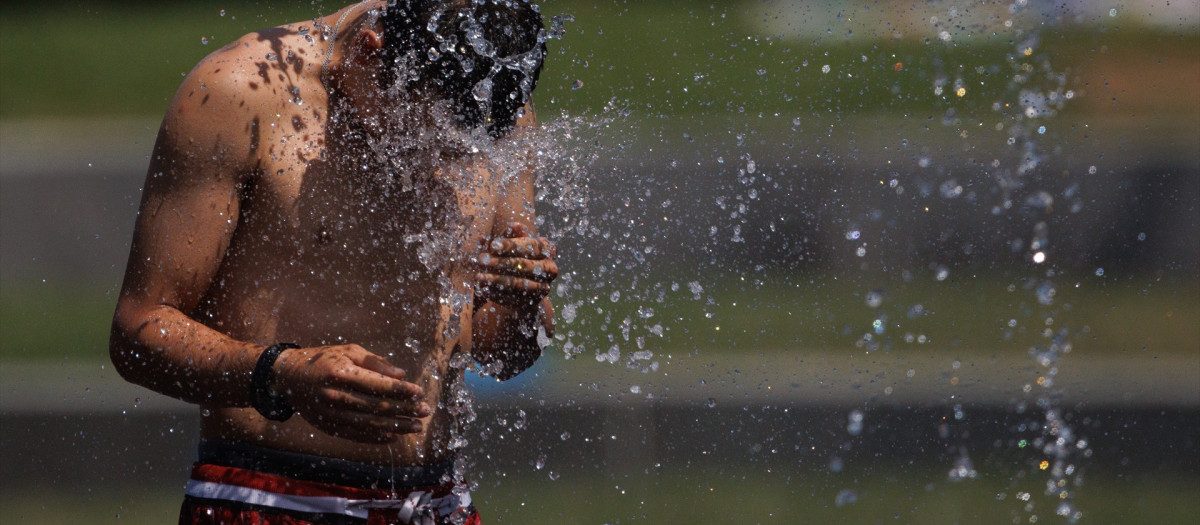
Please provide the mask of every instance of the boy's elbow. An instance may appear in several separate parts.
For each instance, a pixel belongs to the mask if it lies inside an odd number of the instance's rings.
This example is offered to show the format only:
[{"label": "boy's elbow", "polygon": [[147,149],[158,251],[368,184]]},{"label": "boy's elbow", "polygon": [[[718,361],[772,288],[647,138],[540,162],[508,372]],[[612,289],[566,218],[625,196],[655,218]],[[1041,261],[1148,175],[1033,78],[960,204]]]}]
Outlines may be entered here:
[{"label": "boy's elbow", "polygon": [[509,348],[496,352],[492,352],[482,356],[477,354],[475,357],[480,366],[483,373],[500,381],[507,381],[516,377],[532,366],[540,358],[542,351],[535,341],[528,345],[522,345],[522,348]]},{"label": "boy's elbow", "polygon": [[537,327],[530,315],[523,318],[510,308],[489,303],[476,311],[472,323],[472,357],[478,362],[483,373],[502,381],[512,379],[533,365],[542,354],[542,350],[537,340]]},{"label": "boy's elbow", "polygon": [[145,320],[134,313],[128,305],[119,304],[116,311],[110,328],[109,347],[109,358],[119,375],[126,380],[133,383],[142,384],[137,375],[139,362],[142,358],[140,350],[142,346],[136,340],[135,335],[138,331],[138,325],[146,325]]},{"label": "boy's elbow", "polygon": [[114,319],[110,332],[109,343],[109,358],[115,369],[121,377],[130,382],[136,382],[134,377],[132,377],[136,352],[127,337],[118,320]]}]

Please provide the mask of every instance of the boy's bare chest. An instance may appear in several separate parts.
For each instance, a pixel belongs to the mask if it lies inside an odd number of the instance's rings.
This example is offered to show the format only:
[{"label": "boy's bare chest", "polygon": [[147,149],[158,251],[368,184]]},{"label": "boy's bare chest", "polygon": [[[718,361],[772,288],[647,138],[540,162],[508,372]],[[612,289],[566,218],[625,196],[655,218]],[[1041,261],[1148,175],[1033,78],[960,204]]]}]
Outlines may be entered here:
[{"label": "boy's bare chest", "polygon": [[261,230],[255,241],[277,244],[312,275],[314,269],[325,269],[345,279],[355,277],[376,281],[385,276],[446,273],[465,263],[480,249],[480,240],[490,235],[496,190],[489,186],[487,173],[452,165],[432,172],[391,173],[349,163],[318,159],[274,164],[248,195],[247,223],[251,230]]}]

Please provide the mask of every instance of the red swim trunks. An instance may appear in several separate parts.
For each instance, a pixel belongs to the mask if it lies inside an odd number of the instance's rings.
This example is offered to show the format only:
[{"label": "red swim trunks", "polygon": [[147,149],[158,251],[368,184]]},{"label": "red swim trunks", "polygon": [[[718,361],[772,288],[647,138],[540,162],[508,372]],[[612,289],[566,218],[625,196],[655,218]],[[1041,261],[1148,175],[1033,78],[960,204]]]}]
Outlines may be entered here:
[{"label": "red swim trunks", "polygon": [[[325,525],[439,525],[448,524],[481,525],[480,517],[471,504],[469,491],[453,489],[455,485],[441,482],[443,468],[401,468],[399,476],[389,469],[328,458],[276,451],[236,442],[203,441],[199,461],[194,466],[179,519],[180,525]],[[394,479],[397,487],[391,488]]]}]

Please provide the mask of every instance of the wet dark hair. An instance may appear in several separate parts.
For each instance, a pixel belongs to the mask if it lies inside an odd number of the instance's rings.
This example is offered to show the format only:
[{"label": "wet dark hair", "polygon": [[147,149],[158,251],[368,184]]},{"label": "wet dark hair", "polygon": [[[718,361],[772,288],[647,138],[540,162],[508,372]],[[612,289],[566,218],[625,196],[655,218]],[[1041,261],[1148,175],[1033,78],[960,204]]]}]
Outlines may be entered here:
[{"label": "wet dark hair", "polygon": [[469,129],[483,125],[493,137],[499,137],[511,130],[535,87],[546,51],[542,16],[528,0],[397,0],[389,4],[382,18],[384,42],[382,53],[386,66],[380,80],[383,88],[389,88],[403,81],[403,89],[424,89],[428,94],[451,102],[460,125]]}]

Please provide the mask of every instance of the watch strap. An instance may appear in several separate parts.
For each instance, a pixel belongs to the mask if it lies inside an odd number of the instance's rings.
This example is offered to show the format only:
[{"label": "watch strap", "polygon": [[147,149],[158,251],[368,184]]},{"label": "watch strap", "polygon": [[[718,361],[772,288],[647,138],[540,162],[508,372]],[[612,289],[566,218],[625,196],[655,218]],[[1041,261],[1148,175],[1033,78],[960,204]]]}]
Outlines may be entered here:
[{"label": "watch strap", "polygon": [[273,421],[285,421],[295,414],[295,410],[287,401],[284,396],[270,388],[270,383],[273,377],[273,367],[280,354],[285,350],[299,348],[301,346],[291,343],[277,343],[266,348],[260,356],[251,376],[251,405],[264,417]]}]

